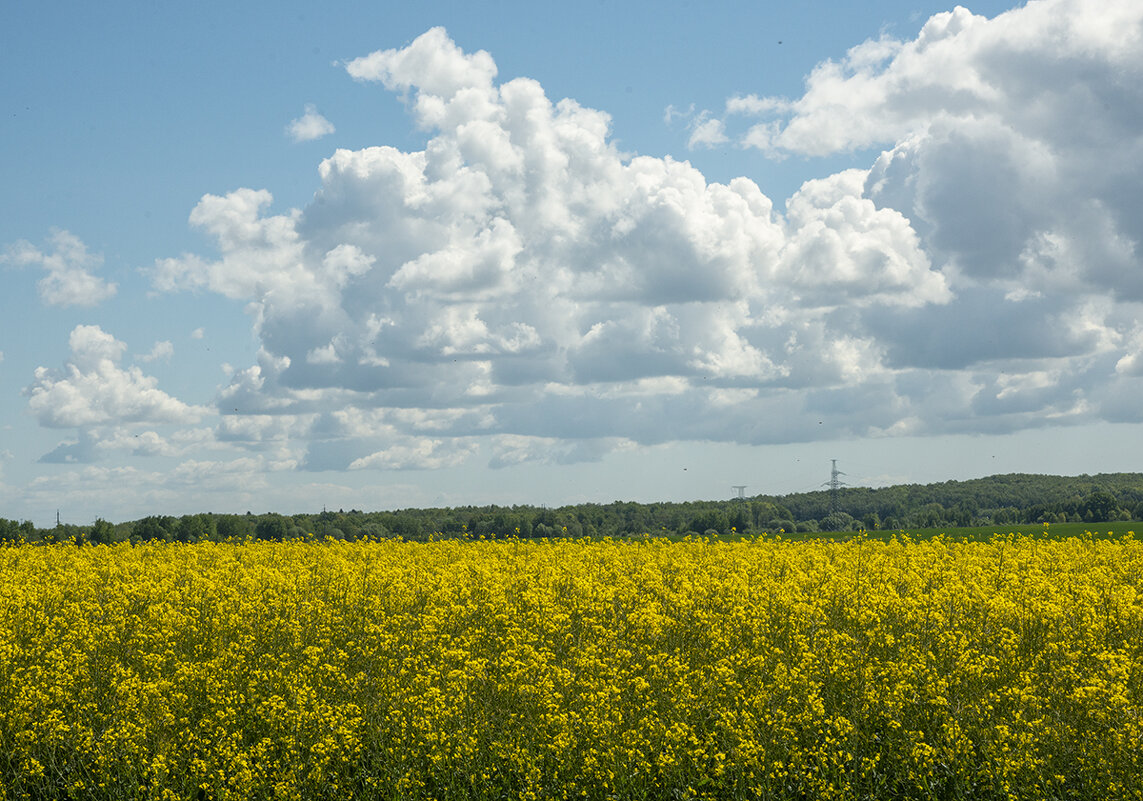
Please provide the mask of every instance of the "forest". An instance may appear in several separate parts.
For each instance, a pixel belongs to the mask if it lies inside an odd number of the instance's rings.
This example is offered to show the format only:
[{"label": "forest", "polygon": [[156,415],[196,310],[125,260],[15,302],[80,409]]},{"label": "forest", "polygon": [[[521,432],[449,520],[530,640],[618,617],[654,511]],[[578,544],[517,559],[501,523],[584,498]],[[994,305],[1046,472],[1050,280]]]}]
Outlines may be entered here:
[{"label": "forest", "polygon": [[681,502],[582,504],[554,508],[531,506],[469,506],[381,511],[340,510],[288,515],[277,513],[155,515],[116,524],[99,518],[88,525],[62,524],[42,529],[29,522],[0,518],[0,541],[101,543],[155,541],[173,542],[323,539],[351,540],[392,538],[415,541],[445,538],[499,538],[608,537],[703,534],[740,535],[921,529],[1042,523],[1093,523],[1143,519],[1143,473],[1114,473],[1071,477],[1033,474],[1011,474],[923,485],[911,484],[877,488],[844,488],[778,496],[767,495],[721,500]]}]

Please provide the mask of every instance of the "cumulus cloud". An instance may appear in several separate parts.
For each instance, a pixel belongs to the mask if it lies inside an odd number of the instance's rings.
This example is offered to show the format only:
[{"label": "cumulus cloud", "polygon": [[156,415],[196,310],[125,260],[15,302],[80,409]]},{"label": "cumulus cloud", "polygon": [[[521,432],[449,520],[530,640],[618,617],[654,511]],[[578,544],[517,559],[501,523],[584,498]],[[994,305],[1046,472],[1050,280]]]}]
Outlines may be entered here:
[{"label": "cumulus cloud", "polygon": [[780,123],[769,140],[777,150],[808,155],[821,155],[894,143],[938,121],[948,125],[977,119],[1046,139],[1062,139],[1077,145],[1085,140],[1116,143],[1137,136],[1140,93],[1137,77],[1141,59],[1140,7],[1129,0],[1035,0],[990,20],[961,7],[931,17],[914,40],[902,41],[886,36],[856,45],[843,58],[820,63],[807,78],[805,94],[796,100],[748,95],[728,99],[726,113],[775,118]]},{"label": "cumulus cloud", "polygon": [[54,428],[82,428],[97,425],[128,423],[185,423],[198,421],[208,410],[186,404],[158,389],[156,380],[135,367],[122,368],[119,364],[127,346],[97,326],[79,325],[71,333],[69,339],[71,356],[61,371],[38,366],[35,371],[33,383],[25,389],[30,409],[41,425]]},{"label": "cumulus cloud", "polygon": [[730,140],[726,134],[725,125],[722,120],[702,114],[691,123],[691,135],[688,141],[688,146],[692,149],[699,147],[714,147],[726,143]]},{"label": "cumulus cloud", "polygon": [[902,306],[915,307],[947,303],[952,297],[945,274],[934,271],[914,229],[903,215],[892,208],[879,208],[862,193],[868,172],[855,169],[807,182],[787,203],[789,238],[783,251],[780,271],[784,281],[803,297],[812,297],[824,305],[830,303],[852,306]]},{"label": "cumulus cloud", "polygon": [[165,340],[156,342],[149,353],[135,357],[140,361],[144,362],[163,361],[169,361],[174,353],[174,349],[173,344],[169,341]]},{"label": "cumulus cloud", "polygon": [[415,103],[419,120],[425,124],[438,124],[444,103],[459,98],[463,104],[481,104],[490,101],[497,68],[490,54],[483,50],[467,55],[451,39],[443,27],[436,27],[420,36],[405,48],[384,50],[350,61],[345,68],[354,79],[381,82],[386,89],[406,93],[415,88]]},{"label": "cumulus cloud", "polygon": [[259,457],[242,457],[237,459],[223,460],[185,460],[170,472],[168,481],[164,482],[167,486],[180,486],[193,488],[197,491],[224,491],[237,487],[243,489],[254,489],[266,487],[268,483],[265,478],[266,473],[290,470],[295,466],[289,462],[272,461]]},{"label": "cumulus cloud", "polygon": [[207,443],[222,447],[238,448],[244,451],[262,454],[279,461],[300,462],[302,454],[294,443],[304,441],[313,427],[318,414],[299,415],[237,414],[230,413],[222,416],[216,428],[208,433],[203,431],[203,437]]},{"label": "cumulus cloud", "polygon": [[475,443],[465,443],[455,440],[444,441],[421,437],[389,443],[382,449],[353,460],[348,466],[350,470],[371,468],[376,469],[402,470],[415,469],[434,469],[455,466],[466,460],[476,449]]},{"label": "cumulus cloud", "polygon": [[86,247],[80,239],[66,230],[56,230],[49,237],[50,250],[41,250],[25,240],[8,247],[0,257],[0,262],[18,266],[33,266],[41,268],[46,274],[37,284],[40,297],[45,304],[53,306],[94,306],[115,295],[118,286],[93,274],[103,263],[102,257],[88,252]]},{"label": "cumulus cloud", "polygon": [[623,438],[566,440],[544,437],[505,435],[493,438],[493,455],[488,464],[493,468],[505,468],[529,463],[561,465],[599,461],[608,453],[633,449],[637,444]]},{"label": "cumulus cloud", "polygon": [[286,127],[286,134],[295,142],[303,142],[312,141],[333,133],[336,129],[332,123],[318,112],[314,104],[306,104],[303,116],[292,120]]},{"label": "cumulus cloud", "polygon": [[[465,52],[438,27],[402,48],[377,51],[345,65],[350,76],[399,94],[428,142],[412,153],[386,145],[336,152],[321,163],[315,200],[303,209],[275,210],[270,192],[245,188],[202,198],[189,219],[218,246],[215,256],[189,254],[156,262],[153,281],[162,291],[207,290],[248,303],[261,347],[256,365],[234,370],[219,398],[220,436],[254,449],[302,441],[301,467],[312,470],[433,468],[456,464],[490,448],[493,466],[593,458],[609,449],[681,439],[766,443],[835,436],[998,430],[1091,419],[1103,408],[1090,399],[1091,387],[1140,373],[1137,187],[1143,127],[1128,125],[1143,108],[1136,85],[1125,81],[1143,49],[1130,47],[1132,11],[1111,3],[1118,26],[1089,21],[1079,0],[1044,0],[989,21],[959,9],[932,19],[911,43],[883,37],[815,70],[801,99],[739,94],[727,102],[725,119],[668,109],[667,118],[686,117],[695,144],[736,140],[780,154],[814,155],[884,144],[889,148],[871,164],[808,182],[778,211],[755,183],[745,178],[714,184],[688,162],[622,153],[612,141],[608,115],[566,99],[555,101],[527,77],[499,83],[491,54]],[[1090,115],[1091,131],[1070,119],[1069,98]],[[1107,107],[1087,102],[1098,95],[1115,100]]]},{"label": "cumulus cloud", "polygon": [[82,428],[77,438],[62,441],[52,450],[38,460],[43,463],[83,464],[97,462],[112,454],[148,457],[179,455],[182,451],[154,430],[135,431],[125,426]]},{"label": "cumulus cloud", "polygon": [[740,144],[778,155],[824,156],[855,150],[886,147],[868,176],[864,194],[880,208],[893,208],[909,220],[931,260],[964,283],[989,283],[1006,292],[1099,292],[1134,301],[1143,300],[1143,278],[1136,266],[1143,225],[1137,212],[1138,188],[1143,174],[1143,7],[1127,0],[1038,0],[989,19],[959,7],[928,19],[915,39],[903,41],[886,36],[854,46],[843,58],[818,65],[807,79],[805,95],[792,100],[743,94],[726,101],[726,118],[755,118],[750,129],[733,134]]}]

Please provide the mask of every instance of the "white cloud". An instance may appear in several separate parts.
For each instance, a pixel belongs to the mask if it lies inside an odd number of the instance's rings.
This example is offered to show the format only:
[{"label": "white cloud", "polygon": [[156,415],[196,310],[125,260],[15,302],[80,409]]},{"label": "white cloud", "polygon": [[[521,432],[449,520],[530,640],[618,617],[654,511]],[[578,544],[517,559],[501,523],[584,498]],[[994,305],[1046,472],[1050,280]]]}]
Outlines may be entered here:
[{"label": "white cloud", "polygon": [[306,104],[303,116],[292,120],[286,127],[286,132],[294,142],[306,142],[318,139],[335,132],[335,126],[317,111],[316,106],[312,104]]},{"label": "white cloud", "polygon": [[[915,43],[881,38],[814,72],[803,98],[788,100],[739,95],[726,102],[727,121],[668,109],[667,121],[687,117],[698,145],[730,137],[731,121],[757,117],[746,135],[776,154],[832,152],[883,141],[892,147],[869,169],[848,170],[806,183],[780,214],[752,180],[711,183],[689,162],[625,154],[610,139],[610,117],[568,99],[553,102],[536,81],[521,77],[501,84],[489,53],[467,54],[436,28],[401,49],[380,51],[348,63],[350,76],[400,93],[428,142],[419,152],[383,146],[337,151],[319,165],[320,187],[306,209],[272,212],[269,192],[246,189],[202,198],[190,220],[218,243],[215,260],[191,254],[157,262],[153,282],[162,290],[205,289],[248,303],[261,345],[257,364],[232,371],[218,405],[228,416],[218,435],[248,449],[268,448],[308,470],[439,468],[473,458],[487,440],[496,466],[535,461],[545,450],[572,461],[611,448],[681,439],[764,443],[826,437],[1014,429],[1100,414],[1087,396],[1103,383],[1136,373],[1138,303],[1143,302],[1137,216],[1130,213],[1140,156],[1139,133],[1107,139],[1108,113],[1127,118],[1143,109],[1112,68],[1092,73],[1128,104],[1094,118],[1094,133],[1064,122],[1067,111],[996,101],[993,95],[1058,91],[1039,78],[1052,41],[1037,20],[1055,10],[1058,25],[1085,25],[1073,12],[1083,4],[1051,0],[989,21],[958,11],[931,20]],[[1132,57],[1113,43],[1085,51],[1096,66]],[[831,97],[839,115],[885,113],[864,127],[839,124],[826,111]],[[1089,139],[1119,156],[1114,169],[1093,159]],[[937,102],[925,96],[927,82],[952,82]],[[1083,33],[1090,44],[1116,31]]]},{"label": "white cloud", "polygon": [[1137,187],[1143,179],[1143,64],[1143,6],[1127,0],[1037,0],[988,20],[961,7],[933,16],[911,42],[884,37],[855,46],[840,60],[821,63],[807,79],[805,95],[794,100],[743,95],[727,100],[727,113],[762,118],[737,140],[771,154],[829,155],[864,148],[889,146],[873,166],[864,193],[880,208],[896,209],[910,222],[930,260],[963,284],[988,283],[1004,293],[1111,293],[1123,299],[1143,300],[1143,275],[1137,268],[1143,225],[1137,211]]},{"label": "white cloud", "polygon": [[312,278],[301,265],[301,246],[295,229],[297,213],[261,218],[259,213],[273,201],[270,192],[239,189],[224,197],[206,195],[190,214],[190,223],[214,236],[227,257],[221,262],[210,264],[193,255],[158,261],[153,278],[156,287],[163,290],[207,288],[231,298],[242,298],[285,291],[304,292],[310,286],[297,286],[297,277]]},{"label": "white cloud", "polygon": [[144,375],[138,367],[120,368],[119,363],[127,346],[97,326],[80,325],[73,329],[69,338],[71,356],[63,370],[36,367],[34,382],[25,389],[30,409],[41,425],[56,428],[86,427],[96,425],[130,423],[176,423],[195,422],[208,411],[202,408],[188,405],[159,390],[155,378]]},{"label": "white cloud", "polygon": [[740,115],[761,116],[769,114],[787,112],[790,108],[790,102],[784,98],[762,97],[752,94],[730,97],[726,102],[726,114],[731,115]]},{"label": "white cloud", "polygon": [[62,441],[51,451],[43,455],[39,461],[43,463],[81,464],[97,462],[110,455],[149,457],[163,456],[168,457],[181,455],[184,451],[154,430],[141,430],[120,426],[82,428],[76,438]]},{"label": "white cloud", "polygon": [[666,107],[663,118],[664,124],[669,126],[673,125],[676,119],[680,119],[689,120],[694,114],[695,109],[694,104],[690,104],[688,108],[684,110],[680,110],[672,104]]},{"label": "white cloud", "polygon": [[692,149],[699,147],[714,147],[728,142],[724,121],[711,117],[704,113],[695,118],[691,125],[691,135],[688,141],[688,147]]},{"label": "white cloud", "polygon": [[1035,0],[990,20],[960,7],[932,16],[912,42],[883,37],[854,46],[842,60],[819,63],[807,80],[805,95],[795,100],[749,96],[728,101],[727,112],[786,117],[774,144],[785,151],[817,156],[895,142],[937,121],[991,120],[1041,139],[1089,137],[1113,141],[1134,137],[1141,90],[1134,78],[1143,62],[1140,26],[1143,9],[1131,0]]},{"label": "white cloud", "polygon": [[157,432],[150,430],[146,430],[135,432],[122,427],[116,427],[112,431],[102,435],[98,442],[97,447],[105,451],[119,451],[141,456],[172,456],[177,455],[178,451],[171,443]]},{"label": "white cloud", "polygon": [[[497,68],[490,54],[483,50],[472,54],[465,54],[449,37],[444,28],[438,27],[426,32],[405,48],[380,51],[353,60],[346,65],[347,72],[355,79],[366,81],[380,81],[388,90],[406,92],[415,87],[417,91],[418,112],[434,116],[438,109],[438,101],[449,101],[459,97],[463,103],[478,102],[491,91]],[[461,97],[467,92],[473,92],[469,98]]]},{"label": "white cloud", "polygon": [[201,327],[195,329],[189,334],[192,339],[200,340],[204,339],[205,335],[205,329]]},{"label": "white cloud", "polygon": [[145,362],[151,362],[160,360],[165,361],[169,361],[174,353],[174,349],[173,344],[169,341],[166,340],[162,341],[157,341],[153,346],[151,351],[147,354],[136,357],[138,361]]},{"label": "white cloud", "polygon": [[1143,376],[1143,326],[1137,325],[1126,338],[1127,339],[1123,354],[1116,362],[1115,369],[1118,374],[1129,376]]},{"label": "white cloud", "polygon": [[37,283],[40,298],[45,304],[53,306],[95,306],[115,295],[118,285],[106,281],[92,273],[104,263],[102,257],[88,253],[85,245],[79,238],[65,230],[55,230],[49,238],[51,251],[44,252],[25,240],[8,247],[0,257],[0,264],[6,263],[18,266],[38,266],[48,274]]},{"label": "white cloud", "polygon": [[219,442],[230,443],[249,450],[274,450],[280,453],[287,453],[283,449],[290,441],[305,437],[311,430],[318,416],[314,414],[304,415],[227,414],[222,416],[213,436]]},{"label": "white cloud", "polygon": [[260,457],[242,457],[229,460],[186,460],[175,467],[170,473],[170,484],[194,488],[198,491],[226,491],[233,488],[245,488],[252,489],[267,486],[265,473],[282,471],[291,469],[292,465],[288,463],[269,461]]},{"label": "white cloud", "polygon": [[892,208],[880,208],[862,195],[867,171],[849,170],[824,179],[809,181],[787,202],[787,222],[790,232],[779,269],[784,280],[804,298],[814,298],[823,305],[833,302],[851,306],[880,305],[920,306],[946,303],[952,298],[946,276],[932,270],[932,265],[908,219]]},{"label": "white cloud", "polygon": [[572,464],[584,462],[598,462],[608,453],[636,448],[635,442],[621,438],[595,439],[567,441],[546,437],[506,435],[493,438],[493,455],[489,463],[491,468],[502,468],[525,464]]},{"label": "white cloud", "polygon": [[475,452],[477,444],[458,440],[438,440],[426,438],[410,438],[406,440],[391,443],[383,449],[354,460],[347,467],[351,470],[365,469],[402,470],[437,469],[459,465]]}]

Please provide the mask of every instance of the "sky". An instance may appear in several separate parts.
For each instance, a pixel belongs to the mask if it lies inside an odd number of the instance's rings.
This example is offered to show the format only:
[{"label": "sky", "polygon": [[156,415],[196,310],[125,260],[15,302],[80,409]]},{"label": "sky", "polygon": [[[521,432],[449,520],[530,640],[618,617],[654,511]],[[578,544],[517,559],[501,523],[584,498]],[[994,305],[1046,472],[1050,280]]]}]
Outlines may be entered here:
[{"label": "sky", "polygon": [[1143,438],[1143,5],[1133,0],[1038,0],[954,6],[920,0],[595,4],[303,2],[267,3],[2,3],[0,18],[0,516],[48,525],[195,513],[688,500],[813,491],[829,480],[833,458],[849,486],[923,483],[1015,472],[1062,474],[1137,471]]}]

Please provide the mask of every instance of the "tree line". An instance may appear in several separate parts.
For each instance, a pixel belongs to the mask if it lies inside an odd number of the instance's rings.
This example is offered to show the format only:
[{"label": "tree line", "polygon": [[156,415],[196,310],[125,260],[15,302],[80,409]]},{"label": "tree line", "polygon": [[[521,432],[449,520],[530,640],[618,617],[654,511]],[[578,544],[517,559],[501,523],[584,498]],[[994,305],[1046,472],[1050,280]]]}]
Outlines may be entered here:
[{"label": "tree line", "polygon": [[764,533],[906,529],[1069,522],[1095,523],[1120,520],[1143,520],[1143,473],[1117,473],[1068,477],[1013,473],[974,480],[874,488],[851,488],[784,495],[687,502],[581,504],[553,508],[529,506],[471,506],[366,512],[355,509],[286,515],[275,513],[155,515],[116,524],[99,518],[89,525],[60,524],[50,528],[36,528],[31,522],[0,519],[0,541],[102,543],[162,541],[178,542],[319,539],[351,540],[389,538],[422,541],[432,538],[522,538],[701,534],[748,535]]}]

